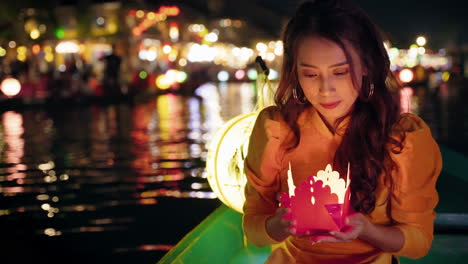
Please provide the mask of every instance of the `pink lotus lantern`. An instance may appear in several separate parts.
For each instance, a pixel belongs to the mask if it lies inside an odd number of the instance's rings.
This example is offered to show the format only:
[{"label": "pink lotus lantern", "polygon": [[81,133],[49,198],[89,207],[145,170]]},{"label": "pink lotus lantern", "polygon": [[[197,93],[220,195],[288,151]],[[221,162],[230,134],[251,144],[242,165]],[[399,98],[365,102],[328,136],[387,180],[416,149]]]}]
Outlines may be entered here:
[{"label": "pink lotus lantern", "polygon": [[342,179],[337,171],[333,171],[329,163],[325,169],[317,172],[317,176],[309,176],[307,180],[300,183],[297,189],[294,185],[291,173],[291,167],[288,171],[288,181],[289,195],[283,192],[280,197],[281,207],[287,207],[291,209],[290,213],[284,215],[284,219],[295,220],[297,224],[296,229],[296,234],[301,235],[325,235],[332,231],[338,231],[345,226],[345,218],[353,212],[350,203],[350,186],[349,163],[346,181]]}]

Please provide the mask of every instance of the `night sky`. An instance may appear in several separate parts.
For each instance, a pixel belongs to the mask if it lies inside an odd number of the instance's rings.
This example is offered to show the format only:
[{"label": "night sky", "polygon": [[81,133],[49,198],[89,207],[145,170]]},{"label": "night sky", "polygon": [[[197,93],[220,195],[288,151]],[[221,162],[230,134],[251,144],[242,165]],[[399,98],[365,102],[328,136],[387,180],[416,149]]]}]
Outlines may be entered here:
[{"label": "night sky", "polygon": [[[359,5],[368,12],[369,16],[381,27],[393,44],[401,48],[406,48],[415,41],[416,37],[421,34],[426,36],[428,40],[427,44],[429,48],[436,49],[462,44],[468,46],[468,9],[466,1],[462,0],[392,0],[385,1],[375,0],[353,0]],[[273,9],[280,14],[289,15],[293,13],[296,5],[303,1],[299,0],[251,0],[251,2],[255,2]]]},{"label": "night sky", "polygon": [[[405,48],[412,44],[418,35],[425,35],[428,40],[427,47],[436,50],[440,48],[453,48],[463,46],[468,49],[468,12],[467,1],[461,0],[390,0],[386,1],[374,0],[353,0],[363,8],[386,33],[394,46]],[[121,0],[119,2],[142,6],[168,4],[182,4],[196,8],[201,11],[205,10],[208,15],[213,15],[211,10],[207,10],[210,5],[222,6],[222,12],[214,15],[229,17],[241,17],[253,22],[271,34],[279,37],[281,29],[287,18],[294,12],[295,8],[302,0],[130,0],[126,1]],[[78,0],[42,0],[49,3],[60,4],[76,4]],[[113,2],[106,0],[81,0],[80,2],[94,3]],[[18,0],[17,4],[26,2],[37,4],[43,1],[24,0]]]},{"label": "night sky", "polygon": [[402,45],[402,48],[406,48],[409,44],[413,43],[417,35],[421,34],[426,36],[428,40],[428,46],[434,49],[461,44],[468,45],[468,18],[467,20],[468,10],[465,1],[457,0],[426,0],[422,1],[406,0],[377,1],[369,0],[356,0],[369,14],[383,30],[389,34],[390,39],[393,39],[396,45]]}]

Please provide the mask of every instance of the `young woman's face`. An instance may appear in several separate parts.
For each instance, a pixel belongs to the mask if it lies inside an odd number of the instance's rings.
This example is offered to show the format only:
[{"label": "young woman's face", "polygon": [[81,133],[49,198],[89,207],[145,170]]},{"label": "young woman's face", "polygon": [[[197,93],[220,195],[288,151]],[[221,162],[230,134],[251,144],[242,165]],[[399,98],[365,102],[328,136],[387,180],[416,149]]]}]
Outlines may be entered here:
[{"label": "young woman's face", "polygon": [[[324,38],[310,36],[312,37],[305,37],[299,44],[297,62],[297,74],[300,85],[307,99],[319,112],[326,120],[329,125],[335,125],[335,120],[348,114],[351,110],[358,96],[358,90],[354,87],[351,75],[351,62],[347,61],[345,54],[341,48],[335,43]],[[348,48],[353,61],[353,66],[357,82],[357,87],[361,87],[363,71],[359,58],[353,48]]]}]

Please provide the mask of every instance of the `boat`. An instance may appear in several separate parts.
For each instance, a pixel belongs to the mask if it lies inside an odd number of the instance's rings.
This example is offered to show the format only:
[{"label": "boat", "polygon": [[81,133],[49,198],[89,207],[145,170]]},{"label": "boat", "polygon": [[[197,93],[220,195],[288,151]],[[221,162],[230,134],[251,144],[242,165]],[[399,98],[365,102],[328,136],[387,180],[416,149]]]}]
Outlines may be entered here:
[{"label": "boat", "polygon": [[[257,247],[248,242],[244,235],[242,227],[242,214],[223,204],[211,214],[190,232],[157,263],[160,264],[184,264],[205,263],[228,264],[255,264],[264,263],[271,251],[271,247]],[[441,146],[444,165],[438,184],[440,196],[440,201],[436,209],[437,213],[435,224],[435,234],[431,249],[427,256],[416,260],[400,257],[400,264],[434,264],[438,263],[451,264],[465,263],[468,258],[468,211],[466,211],[466,200],[460,198],[466,197],[466,188],[468,188],[468,163],[465,157],[445,147]],[[459,193],[464,190],[465,194]]]}]

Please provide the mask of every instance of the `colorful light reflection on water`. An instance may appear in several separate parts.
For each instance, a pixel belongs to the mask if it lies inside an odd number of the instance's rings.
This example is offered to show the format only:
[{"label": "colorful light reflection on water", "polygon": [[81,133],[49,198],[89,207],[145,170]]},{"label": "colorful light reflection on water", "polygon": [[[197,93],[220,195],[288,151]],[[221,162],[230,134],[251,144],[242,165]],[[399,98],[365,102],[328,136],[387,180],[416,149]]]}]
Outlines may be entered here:
[{"label": "colorful light reflection on water", "polygon": [[143,103],[37,109],[26,108],[0,113],[0,215],[1,248],[3,252],[11,252],[5,257],[15,263],[36,262],[99,263],[154,263],[187,233],[221,204],[208,185],[205,171],[206,145],[214,131],[228,119],[243,111],[253,109],[252,92],[241,92],[248,88],[234,89],[226,95],[214,85],[206,85],[199,89],[197,95],[192,97],[167,94],[152,98]]}]

